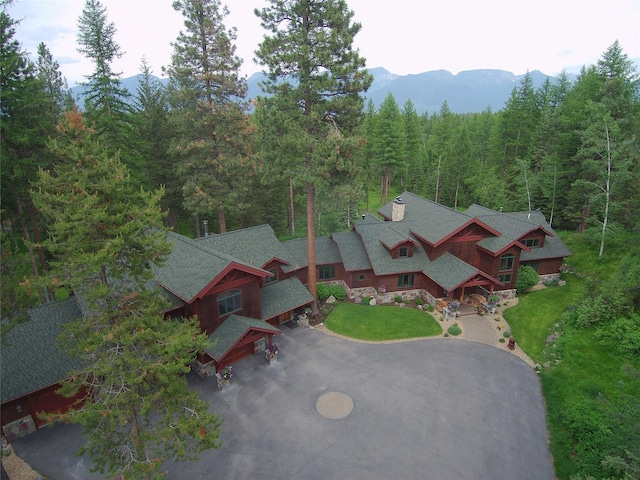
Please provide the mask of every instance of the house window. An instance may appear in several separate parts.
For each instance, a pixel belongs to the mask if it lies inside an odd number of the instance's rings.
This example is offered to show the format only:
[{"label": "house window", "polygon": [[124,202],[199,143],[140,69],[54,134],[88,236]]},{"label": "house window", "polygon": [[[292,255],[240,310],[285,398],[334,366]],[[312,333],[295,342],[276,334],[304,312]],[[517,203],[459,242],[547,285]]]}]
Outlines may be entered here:
[{"label": "house window", "polygon": [[275,268],[267,270],[271,273],[274,274],[272,277],[266,277],[264,283],[267,284],[273,283],[278,281],[278,269],[276,268]]},{"label": "house window", "polygon": [[514,260],[515,256],[512,254],[506,254],[501,257],[500,263],[500,267],[499,271],[508,271],[513,270]]},{"label": "house window", "polygon": [[232,290],[221,295],[218,299],[218,312],[220,316],[226,315],[235,311],[241,310],[242,306],[241,297],[241,292],[238,290]]},{"label": "house window", "polygon": [[507,284],[511,282],[512,275],[510,274],[502,274],[498,276],[498,280],[503,283]]},{"label": "house window", "polygon": [[412,274],[407,274],[405,275],[400,275],[398,278],[398,288],[403,288],[412,287],[414,283],[414,275]]},{"label": "house window", "polygon": [[540,239],[536,238],[537,239],[528,239],[523,242],[526,247],[539,247],[540,245]]},{"label": "house window", "polygon": [[406,247],[402,247],[400,248],[399,249],[399,257],[407,257],[408,255],[408,248]]},{"label": "house window", "polygon": [[319,269],[319,279],[322,280],[332,279],[335,278],[335,268],[332,264],[327,266],[320,266]]},{"label": "house window", "polygon": [[528,264],[528,265],[534,269],[538,274],[539,272],[540,262],[538,261],[534,261]]},{"label": "house window", "polygon": [[360,274],[359,277],[359,281],[364,281],[365,279],[365,274]]}]

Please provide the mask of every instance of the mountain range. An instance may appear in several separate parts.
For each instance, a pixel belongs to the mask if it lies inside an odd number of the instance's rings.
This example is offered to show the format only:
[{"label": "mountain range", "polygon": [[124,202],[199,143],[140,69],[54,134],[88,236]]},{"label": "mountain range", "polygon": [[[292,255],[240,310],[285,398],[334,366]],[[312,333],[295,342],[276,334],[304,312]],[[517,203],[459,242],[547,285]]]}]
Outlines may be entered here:
[{"label": "mountain range", "polygon": [[[482,69],[463,71],[455,75],[445,70],[439,70],[407,75],[394,74],[380,67],[368,70],[375,79],[364,96],[372,101],[377,109],[388,94],[392,93],[399,107],[402,108],[407,100],[411,99],[417,114],[438,112],[446,99],[451,112],[458,113],[469,113],[485,111],[489,106],[493,112],[503,109],[514,88],[519,86],[524,75],[516,75],[507,71],[491,69]],[[256,73],[247,78],[249,99],[262,94],[259,85],[265,78],[264,74]],[[530,73],[535,88],[540,87],[548,77],[552,82],[556,79],[536,70]],[[138,82],[140,75],[120,80],[132,95],[136,95]],[[70,90],[81,105],[83,87],[75,87]],[[159,79],[163,84],[168,80]]]}]

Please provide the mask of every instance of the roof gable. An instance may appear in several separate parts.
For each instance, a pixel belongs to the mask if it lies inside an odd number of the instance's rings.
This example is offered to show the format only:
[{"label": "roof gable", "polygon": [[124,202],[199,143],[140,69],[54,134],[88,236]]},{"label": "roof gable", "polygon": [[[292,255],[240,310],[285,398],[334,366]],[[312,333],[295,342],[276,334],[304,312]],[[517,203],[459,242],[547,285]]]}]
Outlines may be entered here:
[{"label": "roof gable", "polygon": [[269,273],[234,257],[205,248],[193,240],[181,235],[169,232],[168,239],[173,245],[172,250],[163,266],[159,268],[156,274],[156,280],[158,284],[185,302],[190,303],[205,291],[210,289],[215,283],[233,268],[262,277],[270,275]]},{"label": "roof gable", "polygon": [[496,284],[501,284],[496,280],[475,267],[448,253],[445,253],[432,262],[425,268],[424,273],[447,291],[452,291],[471,279],[478,276],[486,278],[489,281]]},{"label": "roof gable", "polygon": [[232,314],[208,337],[212,345],[205,350],[214,360],[219,361],[247,334],[251,331],[263,332],[269,334],[277,334],[282,333],[279,329],[269,324],[265,321]]}]

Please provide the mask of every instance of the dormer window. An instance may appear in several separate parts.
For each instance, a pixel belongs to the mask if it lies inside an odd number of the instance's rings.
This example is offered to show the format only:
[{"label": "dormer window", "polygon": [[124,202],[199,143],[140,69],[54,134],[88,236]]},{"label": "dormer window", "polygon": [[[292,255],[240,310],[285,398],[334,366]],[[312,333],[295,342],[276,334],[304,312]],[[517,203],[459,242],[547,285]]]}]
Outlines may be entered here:
[{"label": "dormer window", "polygon": [[399,250],[399,255],[398,253],[399,258],[409,257],[409,249],[406,247],[400,247]]},{"label": "dormer window", "polygon": [[273,274],[273,276],[267,277],[265,279],[264,283],[265,285],[279,281],[278,280],[278,270],[277,268],[273,268],[268,270],[269,272]]},{"label": "dormer window", "polygon": [[526,247],[533,248],[540,247],[540,239],[538,238],[534,238],[536,239],[527,239],[522,242]]}]

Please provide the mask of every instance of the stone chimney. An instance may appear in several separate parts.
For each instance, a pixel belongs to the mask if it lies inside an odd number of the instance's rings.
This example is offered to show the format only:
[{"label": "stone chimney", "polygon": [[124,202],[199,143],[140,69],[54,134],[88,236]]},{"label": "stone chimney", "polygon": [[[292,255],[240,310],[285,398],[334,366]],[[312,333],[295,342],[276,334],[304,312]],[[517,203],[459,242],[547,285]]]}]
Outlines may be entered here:
[{"label": "stone chimney", "polygon": [[397,222],[395,221],[400,221],[404,219],[405,209],[405,203],[399,196],[394,199],[392,206],[392,221]]}]

